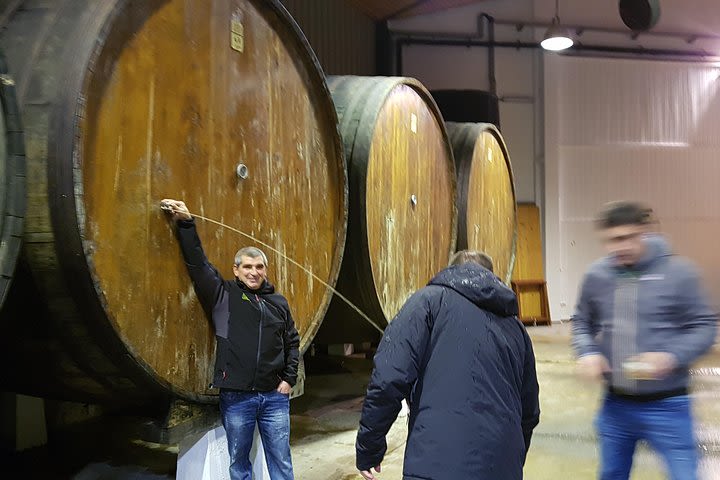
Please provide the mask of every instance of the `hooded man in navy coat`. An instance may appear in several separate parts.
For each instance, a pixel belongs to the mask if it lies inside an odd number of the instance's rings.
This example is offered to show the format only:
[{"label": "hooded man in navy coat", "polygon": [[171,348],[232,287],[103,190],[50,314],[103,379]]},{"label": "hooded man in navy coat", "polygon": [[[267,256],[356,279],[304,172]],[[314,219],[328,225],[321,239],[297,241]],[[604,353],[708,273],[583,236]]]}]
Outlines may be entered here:
[{"label": "hooded man in navy coat", "polygon": [[454,257],[450,266],[439,273],[423,288],[412,295],[385,331],[374,360],[374,368],[364,404],[356,444],[356,465],[365,479],[375,479],[387,449],[386,434],[398,415],[402,399],[408,399],[410,407],[408,433],[403,472],[404,480],[518,480],[523,478],[523,468],[533,429],[539,422],[539,394],[532,343],[524,327],[517,318],[518,306],[515,294],[492,273],[492,263],[487,255],[473,251],[460,251]]}]

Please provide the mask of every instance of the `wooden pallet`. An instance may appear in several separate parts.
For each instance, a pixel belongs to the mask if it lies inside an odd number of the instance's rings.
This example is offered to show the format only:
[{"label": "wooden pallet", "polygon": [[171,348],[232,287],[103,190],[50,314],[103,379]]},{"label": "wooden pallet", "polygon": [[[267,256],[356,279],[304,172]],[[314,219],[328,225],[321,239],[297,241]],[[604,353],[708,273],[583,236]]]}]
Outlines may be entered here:
[{"label": "wooden pallet", "polygon": [[518,298],[519,313],[518,317],[524,324],[535,325],[550,325],[551,323],[546,281],[542,279],[529,280],[516,280],[511,282],[512,288]]}]

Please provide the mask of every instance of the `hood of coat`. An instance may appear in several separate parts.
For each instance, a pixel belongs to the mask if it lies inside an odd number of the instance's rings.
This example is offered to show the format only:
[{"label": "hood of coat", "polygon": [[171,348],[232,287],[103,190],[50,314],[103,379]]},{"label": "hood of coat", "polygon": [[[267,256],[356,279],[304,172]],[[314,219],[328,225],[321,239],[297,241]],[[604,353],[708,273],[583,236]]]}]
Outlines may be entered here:
[{"label": "hood of coat", "polygon": [[440,271],[428,284],[442,286],[454,290],[482,309],[503,317],[516,316],[518,312],[518,305],[516,296],[513,291],[500,281],[498,277],[483,267],[472,262],[452,266]]}]

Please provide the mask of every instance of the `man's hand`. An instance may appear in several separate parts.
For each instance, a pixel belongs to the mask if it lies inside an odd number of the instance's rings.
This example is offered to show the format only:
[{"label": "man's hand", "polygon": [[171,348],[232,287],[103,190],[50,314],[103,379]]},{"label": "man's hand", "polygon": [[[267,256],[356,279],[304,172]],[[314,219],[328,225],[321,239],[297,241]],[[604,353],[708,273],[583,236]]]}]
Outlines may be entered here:
[{"label": "man's hand", "polygon": [[359,472],[365,480],[379,480],[379,478],[375,476],[372,472],[374,469],[376,473],[381,473],[381,465],[379,465],[372,469],[371,469]]},{"label": "man's hand", "polygon": [[600,354],[590,354],[582,357],[578,359],[576,367],[579,374],[586,379],[595,381],[603,379],[605,373],[610,372],[609,364],[606,358]]},{"label": "man's hand", "polygon": [[160,203],[160,208],[162,209],[172,216],[173,220],[177,221],[180,220],[188,220],[192,219],[188,209],[183,201],[176,200],[172,199],[163,199]]},{"label": "man's hand", "polygon": [[285,381],[281,381],[276,390],[281,393],[287,395],[289,395],[291,391],[292,387],[290,384]]},{"label": "man's hand", "polygon": [[652,379],[659,380],[665,378],[677,368],[677,359],[673,354],[665,352],[646,352],[635,357],[631,360],[647,365],[647,370],[644,372]]}]

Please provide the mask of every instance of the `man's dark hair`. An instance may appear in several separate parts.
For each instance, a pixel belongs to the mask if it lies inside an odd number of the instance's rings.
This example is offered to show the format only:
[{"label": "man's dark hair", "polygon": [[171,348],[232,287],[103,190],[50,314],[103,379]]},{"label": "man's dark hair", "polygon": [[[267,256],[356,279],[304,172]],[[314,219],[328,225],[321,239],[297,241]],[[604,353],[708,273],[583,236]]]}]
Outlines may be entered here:
[{"label": "man's dark hair", "polygon": [[596,227],[599,229],[606,229],[620,226],[633,225],[647,225],[653,221],[653,210],[647,206],[637,202],[629,202],[623,201],[621,202],[613,202],[606,205],[595,220]]},{"label": "man's dark hair", "polygon": [[476,263],[493,273],[493,262],[490,256],[482,252],[471,250],[463,250],[454,254],[450,261],[450,266],[463,264],[471,262]]}]

